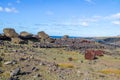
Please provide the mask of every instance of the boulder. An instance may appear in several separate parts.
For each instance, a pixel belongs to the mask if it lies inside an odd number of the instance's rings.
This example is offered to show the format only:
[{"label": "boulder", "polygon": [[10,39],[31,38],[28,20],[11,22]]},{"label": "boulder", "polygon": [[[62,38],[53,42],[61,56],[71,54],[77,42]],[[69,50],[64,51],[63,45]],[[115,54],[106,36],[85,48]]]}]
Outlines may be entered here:
[{"label": "boulder", "polygon": [[69,38],[69,36],[68,35],[64,35],[62,38],[62,39],[66,39],[65,40]]},{"label": "boulder", "polygon": [[104,51],[100,50],[86,50],[85,53],[85,57],[84,55],[85,59],[90,60],[97,59],[97,56],[105,56],[103,55]]},{"label": "boulder", "polygon": [[20,68],[15,68],[17,69],[13,69],[10,74],[11,77],[16,76],[20,74],[21,70]]},{"label": "boulder", "polygon": [[40,42],[44,43],[48,42],[52,42],[52,39],[48,37],[50,36],[43,31],[40,32],[38,32],[38,37],[40,41]]},{"label": "boulder", "polygon": [[5,36],[10,38],[14,38],[19,36],[13,28],[4,28],[3,31]]},{"label": "boulder", "polygon": [[20,37],[25,38],[32,38],[33,36],[34,35],[25,31],[21,31],[23,32],[20,32]]},{"label": "boulder", "polygon": [[49,38],[48,34],[47,34],[43,31],[39,32],[38,33],[38,37],[41,39],[45,39]]},{"label": "boulder", "polygon": [[95,54],[94,50],[86,50],[85,53],[84,57],[86,58],[84,59],[91,60],[95,59]]}]

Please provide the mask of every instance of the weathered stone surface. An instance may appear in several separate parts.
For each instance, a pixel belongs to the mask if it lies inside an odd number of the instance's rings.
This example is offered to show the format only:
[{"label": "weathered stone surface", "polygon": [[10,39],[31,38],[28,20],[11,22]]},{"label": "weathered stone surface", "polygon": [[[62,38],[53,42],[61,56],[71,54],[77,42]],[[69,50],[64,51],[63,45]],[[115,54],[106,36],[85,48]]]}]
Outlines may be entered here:
[{"label": "weathered stone surface", "polygon": [[24,43],[24,41],[22,39],[18,38],[11,38],[11,40],[12,42],[17,44]]},{"label": "weathered stone surface", "polygon": [[104,54],[103,55],[104,51],[100,50],[96,50],[95,53],[96,56],[103,56]]},{"label": "weathered stone surface", "polygon": [[25,31],[21,31],[23,32],[20,32],[20,37],[26,38],[30,38],[34,35]]},{"label": "weathered stone surface", "polygon": [[14,29],[10,28],[4,28],[3,31],[5,35],[6,36],[10,38],[14,38],[19,36]]},{"label": "weathered stone surface", "polygon": [[16,76],[20,74],[21,69],[19,68],[15,68],[17,69],[12,70],[10,74],[11,78],[13,76]]},{"label": "weathered stone surface", "polygon": [[85,59],[89,60],[93,60],[94,59],[98,57],[96,56],[103,56],[103,51],[101,50],[86,50],[85,53],[85,57],[84,55]]},{"label": "weathered stone surface", "polygon": [[84,55],[85,59],[89,60],[93,60],[95,57],[95,55],[94,50],[86,50],[85,53],[85,57]]},{"label": "weathered stone surface", "polygon": [[38,33],[38,37],[42,39],[46,39],[49,38],[48,34],[47,34],[43,31],[39,32]]},{"label": "weathered stone surface", "polygon": [[11,60],[13,61],[8,61],[3,64],[7,65],[16,64],[18,62],[15,60]]}]

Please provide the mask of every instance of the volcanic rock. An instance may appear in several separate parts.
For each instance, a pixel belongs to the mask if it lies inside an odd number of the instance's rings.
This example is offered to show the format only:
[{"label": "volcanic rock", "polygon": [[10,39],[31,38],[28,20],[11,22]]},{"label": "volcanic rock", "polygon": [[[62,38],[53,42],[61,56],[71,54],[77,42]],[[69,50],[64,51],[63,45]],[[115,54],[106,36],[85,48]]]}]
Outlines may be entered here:
[{"label": "volcanic rock", "polygon": [[43,31],[39,32],[38,33],[38,37],[42,39],[46,39],[49,38],[48,34],[47,34]]},{"label": "volcanic rock", "polygon": [[95,55],[94,50],[86,50],[85,53],[85,59],[89,60],[93,60],[95,57]]},{"label": "volcanic rock", "polygon": [[15,60],[11,60],[13,61],[8,61],[4,63],[5,65],[16,64],[18,62]]},{"label": "volcanic rock", "polygon": [[30,38],[34,35],[25,31],[21,31],[23,32],[20,32],[20,37],[25,38]]},{"label": "volcanic rock", "polygon": [[19,36],[14,29],[10,28],[4,28],[3,31],[5,35],[6,36],[10,38],[14,38]]},{"label": "volcanic rock", "polygon": [[67,35],[65,35],[61,38],[64,39],[68,39],[70,37]]},{"label": "volcanic rock", "polygon": [[23,43],[25,42],[21,39],[17,37],[15,38],[11,38],[11,40],[12,42],[18,44]]},{"label": "volcanic rock", "polygon": [[12,70],[10,74],[11,78],[13,76],[15,76],[19,75],[21,70],[19,69],[21,68],[17,68],[13,70]]}]

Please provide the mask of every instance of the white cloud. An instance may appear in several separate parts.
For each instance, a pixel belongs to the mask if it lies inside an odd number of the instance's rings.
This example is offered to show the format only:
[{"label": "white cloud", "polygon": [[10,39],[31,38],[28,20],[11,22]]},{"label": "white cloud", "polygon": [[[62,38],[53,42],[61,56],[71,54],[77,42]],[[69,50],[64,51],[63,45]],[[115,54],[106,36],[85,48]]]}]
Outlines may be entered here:
[{"label": "white cloud", "polygon": [[116,13],[116,14],[111,15],[111,18],[120,19],[120,13]]},{"label": "white cloud", "polygon": [[16,13],[19,12],[15,9],[17,8],[4,7],[6,8],[4,8],[0,6],[0,12],[4,12],[11,13]]},{"label": "white cloud", "polygon": [[114,20],[113,19],[115,20],[116,19],[120,19],[120,13],[115,13],[117,14],[108,15],[110,16],[105,16],[104,19]]},{"label": "white cloud", "polygon": [[86,22],[80,22],[81,27],[82,26],[86,26],[84,27],[88,26],[88,23]]},{"label": "white cloud", "polygon": [[0,6],[0,12],[2,12],[3,11],[3,7]]},{"label": "white cloud", "polygon": [[120,25],[120,21],[112,21],[112,23],[116,25]]},{"label": "white cloud", "polygon": [[18,12],[15,8],[11,8],[7,7],[3,9],[5,10],[4,11],[9,13],[10,12],[17,13]]},{"label": "white cloud", "polygon": [[114,14],[104,17],[104,19],[109,21],[113,24],[116,25],[120,25],[120,12],[115,14]]}]

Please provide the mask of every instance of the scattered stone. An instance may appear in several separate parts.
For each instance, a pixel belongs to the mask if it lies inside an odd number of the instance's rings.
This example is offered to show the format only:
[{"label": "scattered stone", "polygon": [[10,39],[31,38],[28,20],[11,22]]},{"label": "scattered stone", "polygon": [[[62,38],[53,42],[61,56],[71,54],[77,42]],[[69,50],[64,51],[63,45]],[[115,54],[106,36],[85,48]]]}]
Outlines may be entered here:
[{"label": "scattered stone", "polygon": [[83,63],[83,60],[81,60],[81,63]]},{"label": "scattered stone", "polygon": [[42,77],[42,75],[38,74],[34,75],[33,77],[37,78],[38,77]]},{"label": "scattered stone", "polygon": [[38,71],[39,69],[35,67],[34,68],[33,66],[32,71]]},{"label": "scattered stone", "polygon": [[99,77],[105,77],[105,75],[99,75]]},{"label": "scattered stone", "polygon": [[6,80],[19,80],[18,77],[11,77]]},{"label": "scattered stone", "polygon": [[18,62],[15,60],[11,60],[13,61],[8,61],[3,64],[7,65],[16,64]]},{"label": "scattered stone", "polygon": [[17,68],[15,69],[10,72],[10,76],[13,77],[11,76],[16,76],[20,74],[21,69],[19,68]]},{"label": "scattered stone", "polygon": [[69,61],[73,61],[73,58],[71,57],[68,58]]},{"label": "scattered stone", "polygon": [[3,61],[3,59],[4,58],[0,57],[0,61]]},{"label": "scattered stone", "polygon": [[0,69],[0,74],[3,73],[3,70]]},{"label": "scattered stone", "polygon": [[20,58],[19,61],[25,61],[27,59],[25,58]]},{"label": "scattered stone", "polygon": [[45,63],[44,62],[40,62],[39,66],[40,65],[45,65]]}]

